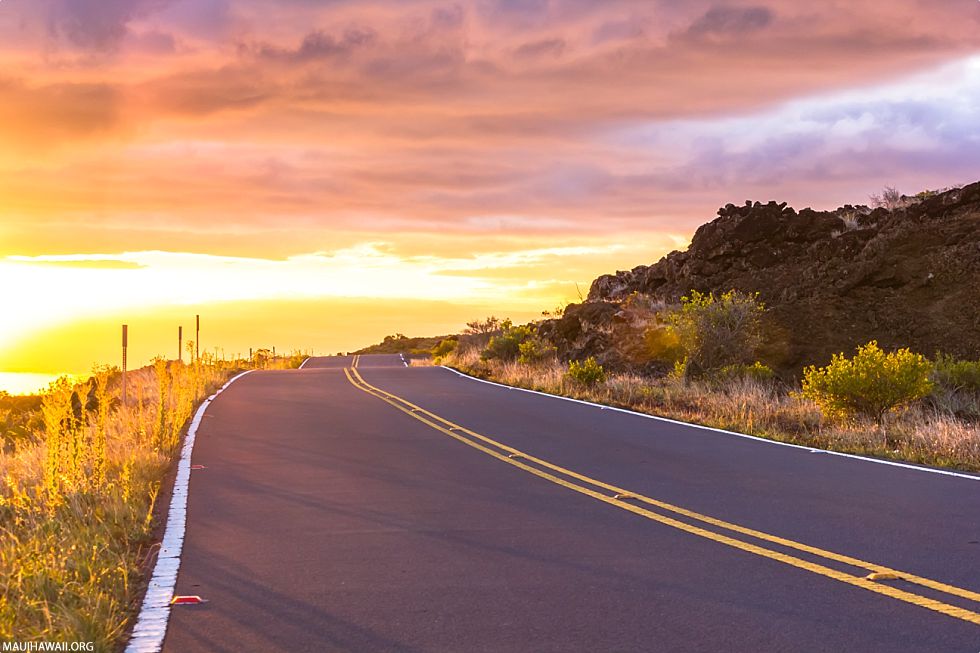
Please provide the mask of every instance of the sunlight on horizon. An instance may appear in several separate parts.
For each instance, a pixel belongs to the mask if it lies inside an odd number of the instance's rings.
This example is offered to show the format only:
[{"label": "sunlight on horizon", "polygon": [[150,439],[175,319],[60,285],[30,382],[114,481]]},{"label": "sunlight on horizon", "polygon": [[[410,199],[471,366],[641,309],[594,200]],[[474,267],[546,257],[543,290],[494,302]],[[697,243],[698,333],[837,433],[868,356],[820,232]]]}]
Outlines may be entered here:
[{"label": "sunlight on horizon", "polygon": [[6,392],[12,395],[31,395],[40,394],[46,390],[52,382],[61,376],[67,376],[74,378],[78,375],[66,374],[11,373],[0,372],[0,392]]},{"label": "sunlight on horizon", "polygon": [[[176,357],[176,326],[184,325],[184,341],[193,340],[193,315],[203,313],[207,347],[224,348],[229,356],[275,342],[283,350],[349,351],[372,344],[388,334],[439,335],[459,331],[467,321],[492,313],[530,320],[562,303],[578,300],[594,276],[613,269],[623,256],[642,262],[686,245],[683,236],[666,235],[636,237],[629,245],[591,239],[551,247],[530,245],[526,249],[442,256],[399,253],[397,245],[384,241],[368,242],[330,252],[316,252],[272,259],[156,251],[98,254],[11,256],[0,260],[0,278],[19,280],[7,289],[7,301],[20,308],[0,320],[0,371],[8,373],[84,374],[97,362],[118,363],[119,324],[131,324],[131,367],[146,364],[156,355]],[[33,376],[0,378],[0,389],[19,391],[36,383]],[[238,323],[225,317],[230,313],[248,315]]]}]

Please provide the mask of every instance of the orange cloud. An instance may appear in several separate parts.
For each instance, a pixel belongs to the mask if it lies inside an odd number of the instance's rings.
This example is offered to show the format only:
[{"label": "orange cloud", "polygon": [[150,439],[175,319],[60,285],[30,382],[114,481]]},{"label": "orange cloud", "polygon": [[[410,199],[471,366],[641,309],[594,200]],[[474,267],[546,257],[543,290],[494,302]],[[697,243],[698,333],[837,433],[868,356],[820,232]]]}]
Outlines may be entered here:
[{"label": "orange cloud", "polygon": [[[0,37],[11,37],[0,59],[29,76],[0,83],[5,99],[0,115],[0,142],[18,149],[17,161],[4,167],[13,178],[4,193],[29,200],[31,213],[60,213],[67,203],[81,220],[87,213],[112,211],[152,222],[155,214],[214,214],[216,205],[226,205],[246,224],[269,216],[337,225],[394,212],[383,194],[403,194],[422,224],[436,216],[442,229],[470,214],[514,212],[568,214],[566,187],[580,181],[598,197],[574,221],[600,209],[605,216],[650,215],[647,204],[665,193],[662,188],[618,201],[603,192],[621,178],[624,152],[603,143],[604,131],[641,123],[741,114],[796,97],[895,77],[977,51],[978,8],[962,2],[923,7],[913,0],[802,5],[785,1],[749,4],[593,2],[570,0],[543,2],[287,2],[192,0],[48,0],[4,6]],[[38,171],[23,155],[43,157],[49,147],[71,151]]]}]

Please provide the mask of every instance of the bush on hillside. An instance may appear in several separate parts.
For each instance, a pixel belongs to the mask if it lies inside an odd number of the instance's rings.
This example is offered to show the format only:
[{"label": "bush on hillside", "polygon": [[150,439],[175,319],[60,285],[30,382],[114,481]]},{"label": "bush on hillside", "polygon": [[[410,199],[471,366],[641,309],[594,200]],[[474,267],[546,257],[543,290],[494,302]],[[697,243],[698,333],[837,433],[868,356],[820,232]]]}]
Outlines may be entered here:
[{"label": "bush on hillside", "polygon": [[685,357],[685,351],[676,329],[669,325],[658,324],[647,329],[643,335],[644,345],[646,352],[650,359],[670,364],[674,364]]},{"label": "bush on hillside", "polygon": [[667,323],[674,333],[686,356],[685,376],[692,377],[710,375],[727,366],[748,363],[753,360],[761,341],[761,329],[764,306],[758,299],[758,294],[749,294],[733,290],[716,297],[713,293],[706,294],[694,291],[688,296],[682,298],[681,306],[668,313],[665,317]]},{"label": "bush on hillside", "polygon": [[934,369],[932,377],[934,387],[930,400],[933,407],[942,412],[975,419],[980,416],[980,361],[958,360],[949,355],[938,354],[934,362]]},{"label": "bush on hillside", "polygon": [[765,382],[772,381],[775,376],[774,370],[768,366],[757,361],[750,365],[740,364],[730,365],[723,368],[718,372],[717,377],[719,381],[727,381],[745,379],[760,382]]},{"label": "bush on hillside", "polygon": [[579,384],[591,387],[605,381],[607,376],[603,366],[598,363],[594,357],[590,357],[582,361],[571,361],[566,374],[569,379]]},{"label": "bush on hillside", "polygon": [[980,392],[980,361],[957,360],[951,355],[938,354],[934,363],[933,380],[936,384],[946,390],[953,391]]},{"label": "bush on hillside", "polygon": [[431,351],[432,356],[436,358],[441,358],[456,350],[458,343],[458,338],[445,338],[438,343]]},{"label": "bush on hillside", "polygon": [[522,364],[529,365],[536,364],[554,358],[556,354],[556,347],[535,336],[519,344],[519,349],[518,362]]},{"label": "bush on hillside", "polygon": [[862,415],[874,419],[879,425],[889,411],[909,404],[928,395],[934,387],[930,377],[934,367],[925,357],[906,348],[891,353],[881,350],[875,340],[857,349],[856,355],[848,360],[842,353],[835,355],[828,366],[820,368],[812,366],[805,370],[800,396],[815,402],[826,415],[847,418]]},{"label": "bush on hillside", "polygon": [[894,210],[907,207],[910,203],[910,198],[905,197],[899,190],[893,187],[886,186],[880,194],[874,194],[870,196],[871,205],[875,208],[884,208],[888,210]]},{"label": "bush on hillside", "polygon": [[482,352],[481,357],[486,360],[495,360],[511,361],[516,359],[520,354],[520,345],[534,336],[536,332],[531,325],[511,326],[509,321],[504,321],[506,325],[501,333],[491,337],[487,346]]}]

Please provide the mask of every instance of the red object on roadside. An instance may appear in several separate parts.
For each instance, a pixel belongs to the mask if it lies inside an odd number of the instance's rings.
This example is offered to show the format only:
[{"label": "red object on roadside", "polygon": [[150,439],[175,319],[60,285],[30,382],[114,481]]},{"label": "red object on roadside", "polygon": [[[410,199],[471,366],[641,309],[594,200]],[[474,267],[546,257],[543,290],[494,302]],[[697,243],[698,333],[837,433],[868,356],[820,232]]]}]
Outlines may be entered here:
[{"label": "red object on roadside", "polygon": [[171,601],[171,605],[185,605],[202,604],[208,601],[196,595],[186,595],[188,596],[175,595]]},{"label": "red object on roadside", "polygon": [[202,465],[198,464],[200,465],[191,465],[191,470],[200,470],[207,469],[206,465]]}]

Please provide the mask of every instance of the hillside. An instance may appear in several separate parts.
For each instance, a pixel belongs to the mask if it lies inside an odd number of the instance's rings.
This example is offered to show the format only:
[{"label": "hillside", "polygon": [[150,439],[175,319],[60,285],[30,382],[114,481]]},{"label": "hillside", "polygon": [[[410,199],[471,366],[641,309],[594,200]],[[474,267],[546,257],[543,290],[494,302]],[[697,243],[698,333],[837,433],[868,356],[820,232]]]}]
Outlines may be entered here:
[{"label": "hillside", "polygon": [[350,353],[355,354],[405,354],[426,353],[434,347],[442,340],[450,336],[420,337],[407,337],[401,334],[386,336],[381,342]]},{"label": "hillside", "polygon": [[805,364],[826,362],[834,354],[876,338],[885,348],[908,347],[929,355],[941,351],[976,360],[980,354],[980,181],[961,188],[904,199],[894,209],[846,206],[834,211],[797,210],[775,202],[725,206],[718,211],[718,217],[697,230],[687,251],[675,251],[656,263],[600,277],[593,282],[586,302],[569,306],[561,318],[543,323],[540,332],[555,343],[562,358],[581,358],[592,354],[613,367],[642,368],[642,332],[645,322],[635,309],[638,295],[647,306],[674,302],[692,290],[718,293],[733,289],[758,293],[768,308],[765,358],[786,374],[798,374]]}]

